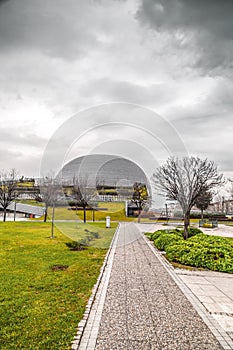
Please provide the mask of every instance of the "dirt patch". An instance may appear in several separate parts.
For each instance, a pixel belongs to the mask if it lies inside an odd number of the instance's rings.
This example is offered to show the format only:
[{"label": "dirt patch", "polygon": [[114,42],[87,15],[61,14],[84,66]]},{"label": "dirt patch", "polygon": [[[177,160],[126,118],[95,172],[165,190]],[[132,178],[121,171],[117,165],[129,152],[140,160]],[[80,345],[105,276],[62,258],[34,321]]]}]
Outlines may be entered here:
[{"label": "dirt patch", "polygon": [[67,265],[54,265],[50,267],[52,271],[62,271],[67,270],[69,266]]}]

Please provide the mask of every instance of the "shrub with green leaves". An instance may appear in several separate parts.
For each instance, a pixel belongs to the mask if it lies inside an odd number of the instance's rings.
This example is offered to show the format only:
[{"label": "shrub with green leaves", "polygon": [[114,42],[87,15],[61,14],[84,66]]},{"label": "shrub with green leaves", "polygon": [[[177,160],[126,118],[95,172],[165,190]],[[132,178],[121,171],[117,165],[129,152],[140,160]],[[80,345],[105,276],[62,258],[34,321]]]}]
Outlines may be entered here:
[{"label": "shrub with green leaves", "polygon": [[165,230],[158,230],[150,234],[149,238],[153,241],[159,237],[160,235],[165,234],[175,234],[179,236],[182,236],[182,231],[178,229],[167,229]]},{"label": "shrub with green leaves", "polygon": [[165,234],[160,234],[154,241],[154,243],[159,250],[166,250],[167,247],[175,244],[181,240],[182,242],[182,237],[175,233],[163,233]]},{"label": "shrub with green leaves", "polygon": [[182,231],[176,230],[159,230],[149,236],[154,242],[155,246],[160,250],[165,250],[167,258],[172,262],[176,262],[184,265],[197,267],[198,268],[206,268],[210,270],[233,273],[233,240],[229,238],[205,235],[201,230],[194,228],[190,228],[190,236],[186,241],[182,237]]},{"label": "shrub with green leaves", "polygon": [[81,239],[83,240],[68,242],[64,244],[67,244],[65,245],[71,249],[69,250],[76,251],[80,251],[86,249],[88,245],[88,243],[86,239]]},{"label": "shrub with green leaves", "polygon": [[90,232],[94,239],[99,239],[100,238],[100,234],[97,232],[91,232],[93,231]]},{"label": "shrub with green leaves", "polygon": [[[149,235],[150,240],[154,241],[156,239],[161,235],[166,233],[167,234],[175,234],[181,237],[182,236],[183,238],[183,233],[184,231],[185,230],[176,228],[177,229],[175,229],[157,230]],[[202,232],[199,228],[193,227],[189,227],[188,232],[188,236],[189,238],[194,236],[198,234],[201,234]]]},{"label": "shrub with green leaves", "polygon": [[88,230],[88,229],[83,230],[88,234],[87,239],[88,237],[88,240],[96,239],[100,238],[100,234],[97,232]]},{"label": "shrub with green leaves", "polygon": [[[195,235],[203,233],[199,228],[193,227],[189,227],[188,230],[188,236],[189,238],[195,236]],[[182,233],[183,235],[183,231],[182,229]]]},{"label": "shrub with green leaves", "polygon": [[168,246],[166,250],[166,254],[167,258],[171,261],[180,263],[186,265],[205,268],[216,271],[227,272],[233,273],[233,248],[231,244],[227,244],[223,243],[219,245],[219,243],[213,245],[208,242],[208,237],[206,238],[203,234],[202,242],[188,241],[179,242],[178,244]]}]

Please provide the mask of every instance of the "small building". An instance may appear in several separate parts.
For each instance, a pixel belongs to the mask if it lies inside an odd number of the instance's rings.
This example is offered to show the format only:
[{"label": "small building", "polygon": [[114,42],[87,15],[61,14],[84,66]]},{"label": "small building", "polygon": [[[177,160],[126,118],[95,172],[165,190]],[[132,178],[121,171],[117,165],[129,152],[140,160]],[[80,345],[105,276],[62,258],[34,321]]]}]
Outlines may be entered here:
[{"label": "small building", "polygon": [[130,201],[125,201],[125,215],[128,217],[138,217],[139,213],[139,209],[138,208],[135,204]]},{"label": "small building", "polygon": [[[24,217],[31,218],[40,217],[44,215],[45,208],[44,207],[31,205],[20,203],[11,202],[7,208],[7,212],[23,214],[26,216]],[[0,210],[2,210],[2,208],[0,205]]]}]

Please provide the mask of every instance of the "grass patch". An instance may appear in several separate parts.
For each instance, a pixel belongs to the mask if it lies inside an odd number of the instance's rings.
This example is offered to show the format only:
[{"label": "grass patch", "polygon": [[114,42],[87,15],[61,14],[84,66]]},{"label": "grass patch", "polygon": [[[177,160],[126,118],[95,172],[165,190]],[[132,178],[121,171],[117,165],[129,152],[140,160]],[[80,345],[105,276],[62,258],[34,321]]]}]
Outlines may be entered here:
[{"label": "grass patch", "polygon": [[227,238],[215,236],[211,236],[201,233],[195,230],[192,230],[192,236],[185,241],[182,237],[180,230],[161,230],[149,235],[150,239],[154,241],[155,246],[160,250],[164,250],[168,259],[170,262],[192,267],[209,269],[210,270],[231,273],[233,273],[233,241],[231,238]]},{"label": "grass patch", "polygon": [[[1,262],[0,273],[0,346],[1,350],[24,349],[42,350],[47,349],[70,349],[70,343],[75,335],[77,326],[82,316],[93,286],[98,276],[102,263],[115,228],[107,229],[101,226],[92,224],[92,230],[100,233],[100,238],[96,239],[97,243],[105,247],[101,249],[94,246],[94,238],[93,245],[82,251],[71,251],[65,244],[71,241],[56,228],[55,233],[56,238],[50,239],[50,223],[31,222],[8,222],[0,224],[0,256]],[[79,228],[75,230],[77,240],[85,235],[86,225],[79,224]]]},{"label": "grass patch", "polygon": [[89,242],[89,246],[100,248],[104,248],[104,249],[108,248],[113,237],[113,233],[117,227],[118,223],[114,222],[111,223],[111,228],[106,230],[105,222],[88,223],[84,224],[79,222],[57,222],[56,224],[57,228],[73,241],[79,241],[85,239],[90,236],[90,232],[98,232],[99,238],[93,239]]},{"label": "grass patch", "polygon": [[233,221],[218,221],[219,224],[223,224],[227,226],[233,226]]},{"label": "grass patch", "polygon": [[[106,221],[106,216],[110,216],[111,220],[116,222],[123,221],[132,221],[136,219],[127,217],[126,218],[125,211],[125,204],[122,202],[99,202],[98,205],[99,208],[106,208],[106,210],[95,211],[94,215],[94,219],[96,222],[101,221]],[[59,207],[55,208],[55,220],[83,220],[83,211],[81,210],[75,211],[77,210],[70,210],[69,205],[64,207]],[[93,222],[93,210],[86,210],[86,217],[88,222]],[[52,208],[49,208],[48,213],[48,219],[51,219],[52,215]],[[43,217],[42,217],[36,220],[43,220]]]}]

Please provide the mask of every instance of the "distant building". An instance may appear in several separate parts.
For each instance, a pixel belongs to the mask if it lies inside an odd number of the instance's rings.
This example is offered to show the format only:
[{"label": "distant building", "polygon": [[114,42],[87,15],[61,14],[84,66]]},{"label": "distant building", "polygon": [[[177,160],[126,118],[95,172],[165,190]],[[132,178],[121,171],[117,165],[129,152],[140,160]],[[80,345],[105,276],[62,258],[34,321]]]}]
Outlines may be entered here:
[{"label": "distant building", "polygon": [[146,185],[149,194],[151,194],[151,187],[146,175],[142,169],[135,163],[125,158],[113,155],[94,154],[76,158],[65,165],[59,174],[60,177],[64,186],[72,186],[75,182],[76,178],[84,178],[88,179],[88,186],[96,189],[96,201],[124,201],[131,198],[132,194],[132,188],[135,182],[142,183]]},{"label": "distant building", "polygon": [[209,205],[208,210],[210,211],[217,212],[221,212],[226,214],[231,213],[233,213],[233,199],[231,199],[225,200],[223,197],[221,200],[217,201],[214,202]]}]

